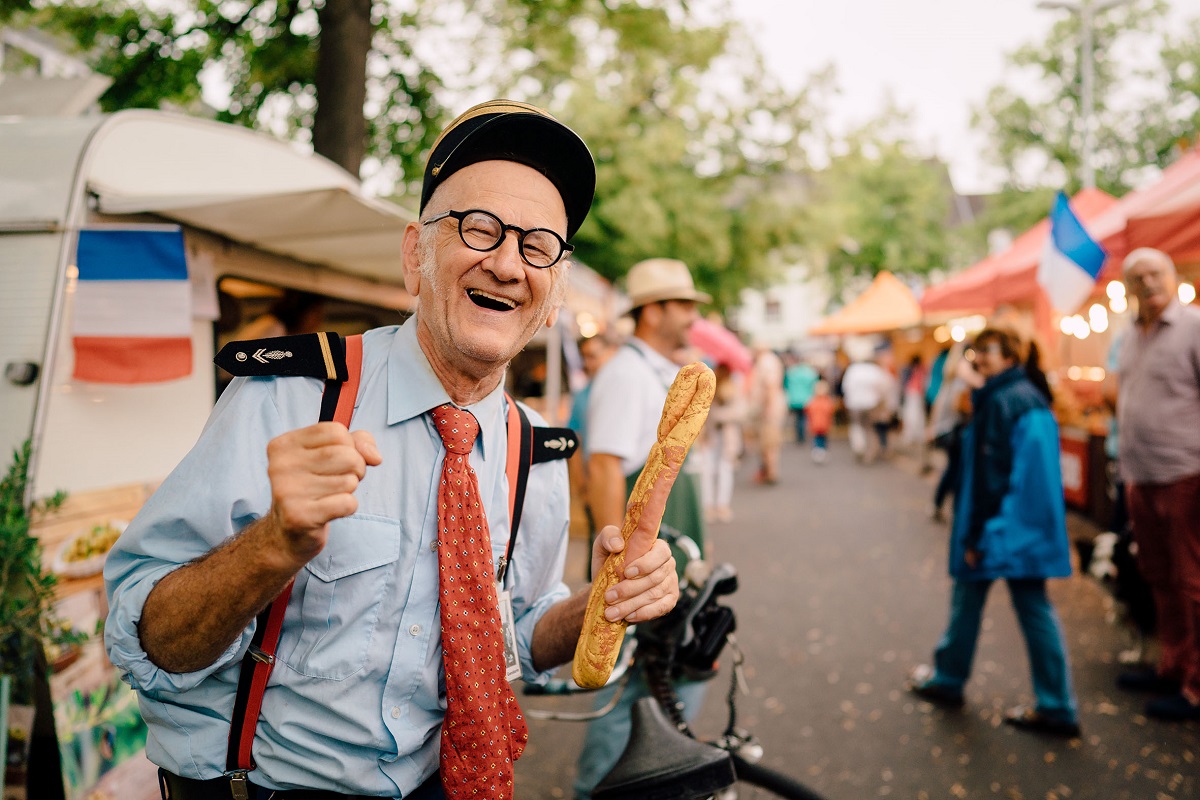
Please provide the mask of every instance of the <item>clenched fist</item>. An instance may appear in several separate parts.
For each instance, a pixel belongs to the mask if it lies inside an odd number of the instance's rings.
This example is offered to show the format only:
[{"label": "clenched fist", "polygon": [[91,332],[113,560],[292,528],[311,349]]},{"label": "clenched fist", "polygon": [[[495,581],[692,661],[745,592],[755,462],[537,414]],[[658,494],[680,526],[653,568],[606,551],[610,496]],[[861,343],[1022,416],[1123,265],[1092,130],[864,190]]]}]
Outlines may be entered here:
[{"label": "clenched fist", "polygon": [[271,518],[282,541],[283,555],[303,566],[325,547],[329,521],[351,515],[358,509],[354,494],[368,467],[380,465],[382,458],[371,433],[361,430],[351,432],[339,422],[321,422],[316,424],[288,432],[270,441],[267,448],[268,472],[272,490]]}]

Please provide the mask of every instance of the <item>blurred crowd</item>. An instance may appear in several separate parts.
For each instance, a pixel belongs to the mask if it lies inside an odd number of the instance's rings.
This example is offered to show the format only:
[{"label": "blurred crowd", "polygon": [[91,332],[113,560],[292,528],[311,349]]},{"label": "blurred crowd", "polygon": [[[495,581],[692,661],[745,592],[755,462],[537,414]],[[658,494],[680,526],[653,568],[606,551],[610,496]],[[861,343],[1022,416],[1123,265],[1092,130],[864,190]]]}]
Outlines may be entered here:
[{"label": "blurred crowd", "polygon": [[[864,468],[902,452],[925,474],[938,470],[927,509],[932,520],[951,523],[950,574],[954,580],[949,623],[931,664],[914,668],[908,689],[927,700],[962,706],[989,586],[1005,579],[1028,649],[1036,703],[1008,711],[1009,724],[1057,735],[1079,735],[1078,713],[1061,626],[1045,589],[1046,580],[1071,575],[1073,560],[1067,532],[1055,391],[1043,368],[1037,338],[1015,318],[1001,315],[967,341],[948,343],[929,360],[916,353],[900,363],[890,345],[847,341],[834,352],[778,352],[758,343],[743,362],[695,348],[683,333],[696,305],[691,300],[672,328],[667,313],[661,317],[673,338],[660,342],[664,376],[674,367],[702,359],[714,367],[718,385],[710,416],[686,469],[695,475],[705,525],[731,522],[737,473],[743,466],[754,482],[767,487],[781,482],[779,450],[785,446],[807,446],[816,465],[828,462],[830,433],[844,431],[854,460]],[[1141,605],[1134,619],[1142,635],[1156,634],[1158,657],[1120,675],[1121,688],[1153,693],[1145,713],[1165,720],[1200,719],[1200,383],[1200,309],[1178,302],[1174,265],[1159,251],[1139,250],[1128,256],[1124,275],[1129,294],[1139,302],[1135,324],[1112,344],[1105,395],[1113,421],[1108,445],[1119,499],[1107,533],[1080,546],[1085,570],[1097,544],[1103,551],[1102,578],[1121,566],[1118,600]],[[593,376],[624,344],[603,335],[580,343],[586,371]],[[585,458],[596,448],[588,436],[588,390],[577,395],[571,425],[583,435]],[[640,320],[636,337],[655,338]]]}]

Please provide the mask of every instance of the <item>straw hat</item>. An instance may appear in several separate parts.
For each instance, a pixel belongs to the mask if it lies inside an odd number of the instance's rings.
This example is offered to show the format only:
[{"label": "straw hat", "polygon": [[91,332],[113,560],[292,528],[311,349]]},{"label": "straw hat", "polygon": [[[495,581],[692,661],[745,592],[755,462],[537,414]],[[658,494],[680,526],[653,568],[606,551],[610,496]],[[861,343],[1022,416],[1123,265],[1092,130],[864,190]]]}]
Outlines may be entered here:
[{"label": "straw hat", "polygon": [[710,295],[696,290],[692,276],[686,264],[677,259],[655,258],[639,262],[632,267],[626,277],[626,292],[634,309],[650,303],[668,300],[681,300],[708,303],[712,300]]}]

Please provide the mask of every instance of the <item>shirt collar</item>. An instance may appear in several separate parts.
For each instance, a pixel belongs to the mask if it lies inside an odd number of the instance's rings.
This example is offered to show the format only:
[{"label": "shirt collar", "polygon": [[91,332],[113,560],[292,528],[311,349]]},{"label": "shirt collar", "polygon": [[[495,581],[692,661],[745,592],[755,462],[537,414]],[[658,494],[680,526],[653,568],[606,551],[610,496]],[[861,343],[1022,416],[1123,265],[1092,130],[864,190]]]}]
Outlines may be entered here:
[{"label": "shirt collar", "polygon": [[[447,392],[433,371],[416,337],[417,317],[413,316],[399,327],[393,339],[387,358],[387,424],[392,425],[420,416],[441,405],[452,402]],[[499,428],[505,425],[506,404],[502,380],[493,391],[476,403],[466,407],[476,418],[482,430],[476,444],[480,447],[480,455],[486,460],[485,440]]]},{"label": "shirt collar", "polygon": [[674,377],[679,371],[680,366],[653,348],[647,343],[635,336],[628,338],[629,345],[637,349],[657,372]]},{"label": "shirt collar", "polygon": [[1140,319],[1135,318],[1135,324],[1137,328],[1143,331],[1148,331],[1152,329],[1156,329],[1161,325],[1168,325],[1177,323],[1183,311],[1182,303],[1176,298],[1172,298],[1157,319],[1148,323],[1144,322]]},{"label": "shirt collar", "polygon": [[1183,312],[1183,305],[1178,299],[1173,298],[1160,316],[1160,320],[1167,324],[1174,324],[1178,322]]}]

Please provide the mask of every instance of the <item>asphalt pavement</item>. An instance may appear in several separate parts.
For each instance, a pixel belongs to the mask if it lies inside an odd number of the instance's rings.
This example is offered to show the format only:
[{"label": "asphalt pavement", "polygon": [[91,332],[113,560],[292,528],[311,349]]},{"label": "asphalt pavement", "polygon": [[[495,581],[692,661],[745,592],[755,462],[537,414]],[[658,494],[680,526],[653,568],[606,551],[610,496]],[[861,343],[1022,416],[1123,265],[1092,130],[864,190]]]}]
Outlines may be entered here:
[{"label": "asphalt pavement", "polygon": [[[738,722],[757,736],[765,750],[763,764],[796,777],[831,800],[889,797],[929,800],[996,797],[1010,800],[1177,800],[1200,797],[1200,723],[1162,723],[1141,714],[1145,698],[1116,690],[1114,681],[1133,639],[1115,616],[1110,594],[1087,574],[1050,582],[1050,592],[1064,624],[1081,713],[1082,738],[1063,740],[1014,729],[1002,722],[1006,708],[1033,701],[1024,646],[1003,584],[993,585],[964,710],[944,710],[912,696],[903,687],[911,667],[926,662],[946,623],[950,583],[946,570],[948,527],[927,516],[933,476],[920,474],[912,460],[900,457],[866,466],[854,462],[843,440],[833,440],[827,464],[812,464],[805,446],[785,444],[779,485],[759,487],[750,480],[753,464],[743,464],[735,487],[734,521],[710,526],[713,559],[736,565],[741,588],[728,600],[738,613],[738,638],[746,656],[750,693],[737,698]],[[517,767],[518,798],[569,798],[584,729],[580,723],[530,720],[531,741]],[[728,654],[695,727],[701,736],[717,736],[725,726]],[[582,710],[590,697],[521,699],[524,707]],[[583,543],[573,542],[567,580],[582,584],[585,554]],[[1073,536],[1087,535],[1086,525],[1076,517],[1071,524]],[[748,789],[740,798],[771,796]]]}]

